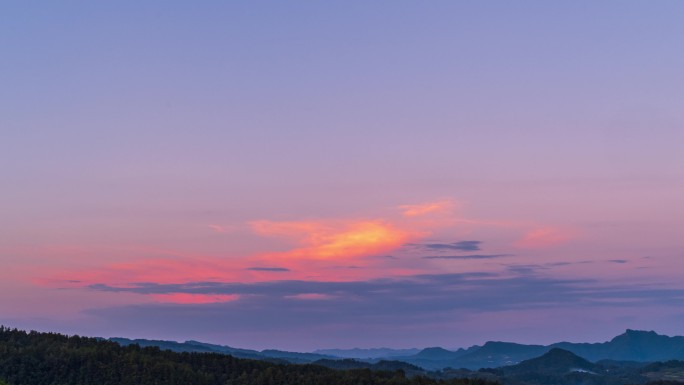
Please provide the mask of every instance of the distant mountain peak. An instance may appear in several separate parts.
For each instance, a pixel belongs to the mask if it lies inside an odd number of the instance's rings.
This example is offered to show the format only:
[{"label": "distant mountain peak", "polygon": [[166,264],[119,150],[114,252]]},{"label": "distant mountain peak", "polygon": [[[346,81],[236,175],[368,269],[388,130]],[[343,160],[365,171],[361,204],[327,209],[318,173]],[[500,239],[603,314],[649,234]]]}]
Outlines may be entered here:
[{"label": "distant mountain peak", "polygon": [[[508,347],[523,346],[523,344],[516,343],[512,342],[494,341],[487,341],[483,346],[483,348],[488,348],[497,347],[495,348],[504,347]],[[528,346],[530,345],[525,345]]]},{"label": "distant mountain peak", "polygon": [[626,329],[625,333],[623,334],[632,335],[649,335],[658,336],[659,334],[652,330],[648,331],[642,330]]},{"label": "distant mountain peak", "polygon": [[446,349],[441,347],[427,347],[420,351],[423,352],[450,352]]},{"label": "distant mountain peak", "polygon": [[547,352],[539,357],[524,361],[521,364],[533,362],[538,363],[543,363],[550,366],[552,365],[559,366],[557,365],[584,366],[593,366],[593,364],[587,360],[568,350],[556,347],[551,349]]},{"label": "distant mountain peak", "polygon": [[584,360],[582,358],[570,351],[565,349],[555,347],[551,349],[546,353],[540,357],[539,358],[553,359],[564,358],[571,358],[573,359],[578,358]]},{"label": "distant mountain peak", "polygon": [[415,355],[416,357],[427,358],[438,358],[443,359],[446,357],[451,357],[456,355],[456,353],[440,347],[429,347],[422,350]]},{"label": "distant mountain peak", "polygon": [[649,341],[659,339],[667,339],[671,337],[657,334],[655,331],[634,330],[632,329],[627,329],[624,333],[617,336],[612,339],[611,342],[630,341]]}]

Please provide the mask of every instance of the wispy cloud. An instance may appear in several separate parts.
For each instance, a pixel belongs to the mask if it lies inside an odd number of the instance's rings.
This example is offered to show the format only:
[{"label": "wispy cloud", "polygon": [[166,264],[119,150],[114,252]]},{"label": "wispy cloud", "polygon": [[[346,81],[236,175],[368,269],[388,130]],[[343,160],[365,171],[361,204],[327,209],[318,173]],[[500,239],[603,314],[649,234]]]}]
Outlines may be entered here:
[{"label": "wispy cloud", "polygon": [[435,243],[417,244],[413,243],[411,244],[407,244],[407,246],[411,246],[423,248],[429,250],[440,251],[444,250],[451,251],[477,251],[481,250],[480,245],[482,241],[468,240],[466,241],[462,241],[451,243]]},{"label": "wispy cloud", "polygon": [[586,264],[590,264],[594,261],[582,260],[584,261],[573,261],[575,262],[562,261],[545,263],[533,264],[511,264],[505,265],[508,271],[518,274],[523,275],[535,275],[541,272],[546,270],[550,270],[554,268],[573,265]]},{"label": "wispy cloud", "polygon": [[425,256],[421,258],[426,259],[438,259],[459,260],[466,260],[489,259],[493,259],[513,256],[513,254],[492,254],[488,255],[484,254],[475,254],[471,255],[455,255],[433,256]]},{"label": "wispy cloud", "polygon": [[414,217],[438,213],[451,213],[457,206],[456,201],[449,199],[445,199],[443,200],[416,204],[400,205],[399,208],[405,217]]},{"label": "wispy cloud", "polygon": [[523,237],[514,243],[514,246],[521,248],[525,248],[534,249],[551,247],[565,243],[569,241],[577,236],[577,232],[574,230],[551,227],[544,227],[540,228],[537,228],[527,232]]},{"label": "wispy cloud", "polygon": [[152,294],[151,297],[155,300],[162,303],[191,304],[199,304],[218,303],[234,301],[238,299],[239,295],[227,294],[202,294],[180,293],[165,293],[161,294]]},{"label": "wispy cloud", "polygon": [[389,255],[385,255],[383,256],[379,256],[375,258],[379,258],[391,260],[398,260],[399,258],[395,256]]},{"label": "wispy cloud", "polygon": [[233,228],[231,227],[215,224],[210,224],[206,226],[216,233],[227,233],[233,231]]},{"label": "wispy cloud", "polygon": [[287,272],[291,271],[290,269],[282,267],[249,267],[244,270],[256,271],[277,272]]}]

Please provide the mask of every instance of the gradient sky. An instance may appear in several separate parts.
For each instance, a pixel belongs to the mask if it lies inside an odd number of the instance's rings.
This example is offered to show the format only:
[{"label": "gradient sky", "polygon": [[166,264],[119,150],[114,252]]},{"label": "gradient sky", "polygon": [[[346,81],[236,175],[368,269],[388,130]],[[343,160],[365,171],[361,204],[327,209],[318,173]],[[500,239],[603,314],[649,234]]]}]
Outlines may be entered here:
[{"label": "gradient sky", "polygon": [[308,350],[317,348],[463,346],[495,340],[535,343],[606,340],[628,328],[683,335],[684,313],[684,1],[552,1],[330,1],[318,2],[244,1],[2,2],[0,14],[0,323],[15,327],[86,335],[198,340],[246,348]]}]

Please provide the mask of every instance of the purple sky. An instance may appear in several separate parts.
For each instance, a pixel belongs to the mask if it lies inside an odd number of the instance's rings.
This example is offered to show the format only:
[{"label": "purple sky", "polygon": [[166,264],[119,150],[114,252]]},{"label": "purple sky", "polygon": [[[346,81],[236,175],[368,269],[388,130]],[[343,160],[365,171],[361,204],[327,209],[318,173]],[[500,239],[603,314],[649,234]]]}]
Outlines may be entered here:
[{"label": "purple sky", "polygon": [[529,343],[606,340],[628,328],[682,335],[684,316],[684,94],[682,1],[469,2],[435,1],[220,2],[124,1],[108,3],[76,2],[7,2],[0,7],[0,322],[10,326],[88,335],[199,340],[248,348],[308,350],[317,348],[463,346],[495,339]]}]

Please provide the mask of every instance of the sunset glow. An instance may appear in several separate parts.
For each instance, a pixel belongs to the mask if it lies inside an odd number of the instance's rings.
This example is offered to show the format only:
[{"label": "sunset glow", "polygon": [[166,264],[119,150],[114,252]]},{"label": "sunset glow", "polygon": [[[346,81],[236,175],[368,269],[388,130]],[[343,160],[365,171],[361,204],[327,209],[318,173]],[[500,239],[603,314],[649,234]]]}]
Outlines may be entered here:
[{"label": "sunset glow", "polygon": [[492,339],[529,343],[605,341],[629,328],[684,335],[684,249],[684,99],[683,2],[400,2],[119,2],[9,2],[0,9],[0,240],[0,326],[98,336],[200,341],[244,348],[271,349],[465,347]]}]

